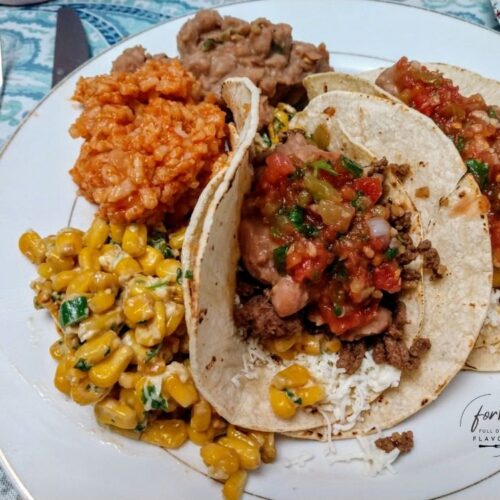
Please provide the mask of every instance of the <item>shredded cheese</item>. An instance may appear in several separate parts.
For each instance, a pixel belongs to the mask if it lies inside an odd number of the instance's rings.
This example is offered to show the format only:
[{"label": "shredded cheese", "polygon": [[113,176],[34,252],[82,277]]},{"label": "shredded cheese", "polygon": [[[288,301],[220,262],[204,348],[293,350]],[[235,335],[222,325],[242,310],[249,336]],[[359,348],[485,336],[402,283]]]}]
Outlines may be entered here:
[{"label": "shredded cheese", "polygon": [[[306,367],[317,382],[323,385],[326,395],[325,399],[316,409],[321,410],[327,429],[329,441],[331,436],[353,428],[363,411],[368,410],[371,402],[379,394],[389,388],[398,386],[401,374],[400,370],[388,364],[378,364],[374,362],[371,352],[367,351],[360,367],[357,372],[351,375],[346,374],[344,369],[337,367],[338,354],[326,353],[317,356],[313,355],[299,354],[294,359],[283,361],[279,369],[297,363]],[[242,357],[243,368],[230,379],[233,384],[240,389],[242,379],[253,380],[259,376],[254,368],[267,365],[275,365],[269,353],[264,350],[255,339],[250,339],[248,343],[248,350]]]},{"label": "shredded cheese", "polygon": [[398,458],[400,451],[396,448],[388,453],[376,447],[375,442],[380,435],[375,436],[357,437],[356,441],[361,451],[342,455],[331,455],[328,459],[329,464],[333,465],[337,463],[348,463],[354,461],[361,461],[365,467],[365,472],[369,475],[374,476],[379,474],[386,470],[394,474],[395,470],[392,466],[393,462]]}]

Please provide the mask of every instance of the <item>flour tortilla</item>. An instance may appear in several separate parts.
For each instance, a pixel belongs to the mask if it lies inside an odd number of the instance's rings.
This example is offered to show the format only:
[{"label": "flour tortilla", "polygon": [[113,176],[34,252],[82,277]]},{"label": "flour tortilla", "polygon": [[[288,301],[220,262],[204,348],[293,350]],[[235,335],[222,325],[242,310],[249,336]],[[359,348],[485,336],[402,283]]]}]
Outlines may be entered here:
[{"label": "flour tortilla", "polygon": [[[239,258],[239,251],[237,237],[242,201],[251,184],[252,170],[248,162],[244,161],[234,171],[234,176],[227,175],[219,186],[211,204],[206,211],[202,230],[197,242],[197,250],[189,265],[194,265],[194,277],[185,298],[190,302],[189,310],[195,314],[188,323],[190,339],[190,359],[192,375],[200,392],[212,405],[219,414],[234,425],[257,430],[273,432],[301,431],[318,427],[325,422],[324,417],[317,413],[300,412],[291,420],[280,419],[273,413],[268,400],[268,390],[272,376],[283,367],[268,355],[266,365],[253,367],[255,379],[241,376],[245,368],[245,359],[248,355],[249,347],[236,330],[233,319],[236,269]],[[407,332],[409,342],[419,334],[423,320],[423,303],[422,284],[417,288],[407,291],[402,298],[406,302],[409,322]],[[385,194],[413,214],[411,234],[416,245],[421,239],[421,228],[419,216],[406,193],[396,178],[390,177],[385,187]],[[373,160],[372,155],[363,147],[355,147],[347,142],[345,134],[335,122],[332,126],[337,133],[331,135],[331,146],[340,147],[356,161],[367,164]],[[379,396],[380,392],[369,393],[369,398],[372,402]],[[416,262],[414,266],[421,271],[421,262]],[[237,378],[239,383],[232,383]]]},{"label": "flour tortilla", "polygon": [[[305,81],[305,85],[308,90],[308,95],[310,99],[325,92],[325,89],[332,90],[344,90],[364,93],[387,99],[398,103],[396,98],[374,84],[384,67],[369,71],[356,76],[339,73],[326,73],[310,76]],[[441,72],[445,77],[451,79],[463,95],[468,96],[481,93],[487,104],[500,106],[500,82],[495,80],[484,77],[476,73],[459,67],[441,63],[423,63],[429,70]],[[478,371],[500,371],[500,327],[485,324],[482,328],[475,347],[465,365],[466,369]]]}]

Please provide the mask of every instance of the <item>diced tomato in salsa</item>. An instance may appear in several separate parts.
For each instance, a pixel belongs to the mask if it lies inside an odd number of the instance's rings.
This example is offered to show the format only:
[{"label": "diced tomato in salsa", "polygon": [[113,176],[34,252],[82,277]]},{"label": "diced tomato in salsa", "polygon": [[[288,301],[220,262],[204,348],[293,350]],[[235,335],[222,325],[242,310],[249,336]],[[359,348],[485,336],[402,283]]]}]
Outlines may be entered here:
[{"label": "diced tomato in salsa", "polygon": [[393,261],[383,263],[374,269],[373,276],[374,284],[377,289],[384,290],[390,293],[395,293],[401,291],[402,282],[398,265]]},{"label": "diced tomato in salsa", "polygon": [[[500,218],[500,205],[498,201],[500,164],[500,126],[492,124],[490,120],[500,120],[500,106],[488,105],[480,94],[463,96],[451,80],[444,77],[441,73],[429,70],[423,65],[403,57],[392,67],[382,73],[377,80],[378,84],[388,91],[393,93],[405,103],[431,118],[454,143],[471,171],[475,176],[483,191],[490,201],[490,233],[493,249],[495,266],[500,268],[500,241],[497,228]],[[483,177],[478,173],[477,164],[469,164],[470,160],[481,162],[481,170],[487,169],[488,175]]]},{"label": "diced tomato in salsa", "polygon": [[326,304],[321,304],[320,309],[321,315],[328,325],[331,331],[337,335],[341,335],[352,329],[366,325],[375,317],[377,310],[379,304],[373,303],[369,308],[363,309],[356,309],[338,316],[332,311],[332,307]]},{"label": "diced tomato in salsa", "polygon": [[266,166],[263,171],[260,181],[264,184],[275,185],[287,179],[287,176],[294,172],[295,168],[288,156],[278,153],[273,153],[266,160]]},{"label": "diced tomato in salsa", "polygon": [[354,187],[357,191],[361,191],[365,195],[371,200],[372,204],[374,204],[381,198],[382,194],[382,185],[381,180],[377,177],[363,177],[354,180]]},{"label": "diced tomato in salsa", "polygon": [[319,160],[313,155],[311,161],[301,161],[299,155],[289,156],[278,150],[267,157],[265,166],[257,170],[257,187],[246,200],[244,211],[267,225],[274,245],[280,245],[273,251],[274,267],[277,273],[286,274],[308,290],[310,309],[317,311],[333,333],[340,335],[351,329],[368,324],[377,313],[382,292],[395,293],[401,289],[400,267],[396,259],[387,263],[384,253],[392,236],[387,232],[384,238],[371,238],[368,220],[374,217],[380,218],[389,213],[376,206],[382,196],[382,175],[358,177],[364,170],[354,162],[338,155]]}]

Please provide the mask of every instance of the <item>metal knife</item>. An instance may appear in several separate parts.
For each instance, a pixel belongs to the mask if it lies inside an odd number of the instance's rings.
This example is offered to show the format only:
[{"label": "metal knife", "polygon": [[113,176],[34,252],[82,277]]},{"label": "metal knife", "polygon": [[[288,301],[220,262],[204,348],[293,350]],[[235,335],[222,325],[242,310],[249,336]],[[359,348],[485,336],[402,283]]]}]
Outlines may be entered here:
[{"label": "metal knife", "polygon": [[54,59],[52,78],[52,88],[66,76],[84,62],[90,58],[90,52],[84,29],[81,21],[76,11],[69,7],[61,7],[57,13],[56,33]]}]

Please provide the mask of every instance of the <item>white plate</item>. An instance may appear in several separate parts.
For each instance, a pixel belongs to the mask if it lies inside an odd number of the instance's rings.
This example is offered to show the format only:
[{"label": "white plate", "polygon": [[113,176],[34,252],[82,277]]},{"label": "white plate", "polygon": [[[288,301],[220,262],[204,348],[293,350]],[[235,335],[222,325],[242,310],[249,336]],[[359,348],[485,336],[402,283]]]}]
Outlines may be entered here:
[{"label": "white plate", "polygon": [[[55,366],[47,351],[57,335],[46,313],[33,311],[29,282],[35,277],[35,269],[17,251],[18,236],[30,226],[46,236],[67,225],[76,190],[67,172],[78,154],[79,142],[70,139],[67,131],[79,108],[69,100],[78,77],[107,72],[113,59],[126,47],[141,43],[152,52],[176,53],[175,37],[185,18],[162,24],[115,46],[61,83],[31,115],[8,144],[0,160],[0,222],[2,241],[0,304],[0,448],[3,452],[3,462],[23,494],[40,500],[109,499],[220,498],[220,485],[205,478],[197,446],[186,445],[174,454],[103,431],[95,422],[91,409],[71,403],[51,385]],[[250,475],[247,492],[266,498],[348,498],[430,498],[457,491],[500,471],[500,449],[478,447],[478,437],[500,436],[500,422],[496,416],[471,431],[474,415],[482,404],[484,410],[500,410],[500,375],[461,373],[435,403],[399,427],[413,430],[417,438],[414,451],[396,462],[397,475],[386,474],[375,478],[366,476],[358,464],[329,466],[324,456],[325,445],[288,440],[278,441],[279,461]],[[324,41],[332,52],[331,62],[337,69],[354,72],[370,69],[405,55],[424,61],[451,62],[500,80],[500,37],[495,33],[446,16],[384,2],[343,0],[296,2],[255,2],[222,7],[221,12],[250,20],[261,16],[293,25],[295,38],[315,43]],[[79,202],[73,223],[88,226],[93,209]],[[315,455],[303,468],[285,468],[286,460],[304,453]],[[355,443],[345,441],[337,446],[341,452],[357,449]]]}]

